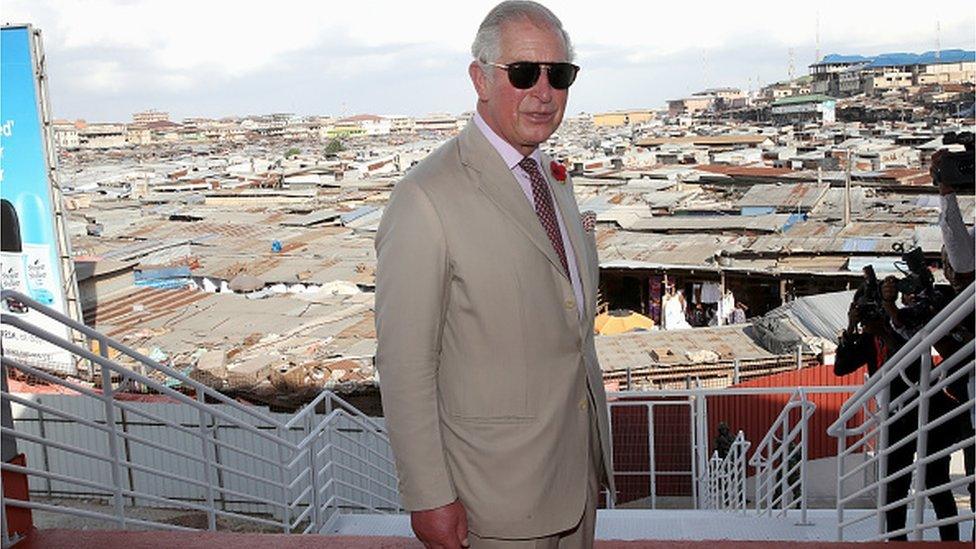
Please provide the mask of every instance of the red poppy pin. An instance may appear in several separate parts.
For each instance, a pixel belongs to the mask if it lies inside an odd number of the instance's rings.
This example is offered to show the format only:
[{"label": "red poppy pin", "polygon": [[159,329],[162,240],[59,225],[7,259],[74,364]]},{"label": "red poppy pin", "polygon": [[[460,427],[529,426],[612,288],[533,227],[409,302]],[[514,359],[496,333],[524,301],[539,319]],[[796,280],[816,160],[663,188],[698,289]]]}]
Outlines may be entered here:
[{"label": "red poppy pin", "polygon": [[566,167],[562,164],[553,160],[550,165],[551,172],[554,178],[561,183],[565,183],[567,175]]}]

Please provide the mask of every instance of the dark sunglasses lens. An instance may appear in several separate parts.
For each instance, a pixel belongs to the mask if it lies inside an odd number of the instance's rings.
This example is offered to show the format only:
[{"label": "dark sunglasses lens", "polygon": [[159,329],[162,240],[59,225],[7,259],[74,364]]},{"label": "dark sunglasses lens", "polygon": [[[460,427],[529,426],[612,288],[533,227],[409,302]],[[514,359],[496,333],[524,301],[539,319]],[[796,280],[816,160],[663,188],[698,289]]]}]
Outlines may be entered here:
[{"label": "dark sunglasses lens", "polygon": [[558,63],[549,66],[548,73],[549,82],[552,87],[560,90],[569,88],[573,83],[576,77],[578,69],[574,65],[567,63]]},{"label": "dark sunglasses lens", "polygon": [[508,76],[511,84],[518,89],[528,89],[535,85],[540,75],[540,65],[532,63],[513,63],[508,66]]}]

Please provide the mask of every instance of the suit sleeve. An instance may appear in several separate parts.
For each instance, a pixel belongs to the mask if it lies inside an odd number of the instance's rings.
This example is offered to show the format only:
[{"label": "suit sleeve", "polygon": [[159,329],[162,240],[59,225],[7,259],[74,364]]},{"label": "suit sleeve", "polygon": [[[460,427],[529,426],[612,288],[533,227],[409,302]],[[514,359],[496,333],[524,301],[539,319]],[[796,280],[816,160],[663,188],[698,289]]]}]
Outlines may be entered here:
[{"label": "suit sleeve", "polygon": [[385,210],[375,241],[377,256],[375,317],[378,343],[376,357],[384,414],[397,465],[400,493],[403,505],[409,511],[425,510],[445,505],[456,499],[456,493],[447,468],[439,421],[437,376],[449,281],[448,253],[444,230],[438,215],[425,191],[415,183],[407,181],[397,185]]}]

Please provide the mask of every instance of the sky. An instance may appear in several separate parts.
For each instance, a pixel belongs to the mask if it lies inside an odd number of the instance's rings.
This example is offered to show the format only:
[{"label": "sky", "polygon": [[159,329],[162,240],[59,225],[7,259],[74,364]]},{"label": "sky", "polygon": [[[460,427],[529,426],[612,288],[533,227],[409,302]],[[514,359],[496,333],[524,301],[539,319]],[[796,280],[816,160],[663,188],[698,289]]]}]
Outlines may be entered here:
[{"label": "sky", "polygon": [[[476,96],[467,74],[471,45],[477,26],[496,1],[362,0],[351,1],[95,0],[3,0],[2,23],[30,23],[42,31],[54,117],[95,121],[129,121],[133,112],[152,108],[169,112],[172,119],[289,112],[301,115],[403,114],[458,113],[474,109]],[[976,49],[976,12],[966,0],[907,2],[901,0],[793,2],[764,0],[668,2],[601,0],[547,2],[572,37],[581,71],[571,91],[567,113],[665,107],[667,101],[710,87],[735,86],[745,90],[789,77],[791,57],[795,76],[806,75],[818,52],[869,55],[890,52],[922,52],[942,48]]]}]

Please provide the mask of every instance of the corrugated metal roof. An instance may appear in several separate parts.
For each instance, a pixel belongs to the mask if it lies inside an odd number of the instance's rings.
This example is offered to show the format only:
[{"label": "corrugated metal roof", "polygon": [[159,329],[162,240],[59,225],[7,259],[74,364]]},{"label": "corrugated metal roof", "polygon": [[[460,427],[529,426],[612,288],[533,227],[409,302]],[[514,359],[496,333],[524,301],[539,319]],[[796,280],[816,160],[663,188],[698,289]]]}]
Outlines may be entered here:
[{"label": "corrugated metal roof", "polygon": [[814,183],[794,183],[790,184],[758,184],[751,187],[736,204],[738,208],[754,207],[774,207],[781,211],[788,210],[794,210],[807,211],[813,209],[822,199],[830,187],[827,183],[818,184]]},{"label": "corrugated metal roof", "polygon": [[[746,334],[750,325],[736,325],[732,326],[665,331],[634,332],[620,335],[596,336],[595,342],[601,368],[605,371],[645,368],[651,366],[669,366],[696,364],[686,353],[696,353],[706,349],[717,353],[720,360],[771,358],[775,356],[760,346]],[[653,349],[661,352],[670,351],[670,358],[660,361],[653,359],[650,353]]]},{"label": "corrugated metal roof", "polygon": [[800,341],[807,341],[811,338],[821,338],[836,344],[838,333],[848,325],[847,313],[855,291],[844,291],[801,297],[796,299],[767,313],[753,322],[757,339],[766,348],[775,353],[790,352]]}]

